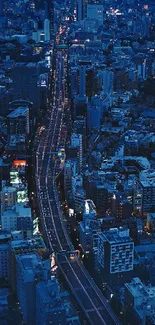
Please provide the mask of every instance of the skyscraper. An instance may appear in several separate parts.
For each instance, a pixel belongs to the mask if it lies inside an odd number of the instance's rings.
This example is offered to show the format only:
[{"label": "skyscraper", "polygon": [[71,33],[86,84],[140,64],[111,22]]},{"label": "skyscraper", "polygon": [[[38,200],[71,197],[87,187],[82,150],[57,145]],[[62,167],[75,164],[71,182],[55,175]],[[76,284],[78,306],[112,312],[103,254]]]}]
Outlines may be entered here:
[{"label": "skyscraper", "polygon": [[54,0],[46,0],[45,5],[45,18],[49,20],[50,24],[50,39],[52,40],[54,36]]}]

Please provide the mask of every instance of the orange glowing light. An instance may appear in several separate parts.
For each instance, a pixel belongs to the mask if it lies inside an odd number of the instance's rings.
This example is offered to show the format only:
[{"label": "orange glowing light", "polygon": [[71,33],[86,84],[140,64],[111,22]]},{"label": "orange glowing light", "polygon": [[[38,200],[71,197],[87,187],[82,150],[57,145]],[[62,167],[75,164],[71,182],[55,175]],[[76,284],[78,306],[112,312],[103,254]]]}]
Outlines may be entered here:
[{"label": "orange glowing light", "polygon": [[18,167],[22,166],[26,166],[26,160],[14,160],[13,165],[13,166]]}]

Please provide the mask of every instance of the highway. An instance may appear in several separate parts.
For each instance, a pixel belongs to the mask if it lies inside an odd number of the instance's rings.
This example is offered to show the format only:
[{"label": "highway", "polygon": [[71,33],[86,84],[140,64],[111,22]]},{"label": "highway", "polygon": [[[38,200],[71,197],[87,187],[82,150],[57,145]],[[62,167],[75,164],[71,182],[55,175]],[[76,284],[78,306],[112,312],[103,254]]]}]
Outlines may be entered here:
[{"label": "highway", "polygon": [[68,104],[68,100],[65,85],[67,70],[66,65],[67,67],[68,50],[58,50],[55,55],[55,69],[53,73],[54,83],[54,87],[52,95],[52,103],[50,108],[47,112],[42,132],[38,135],[37,148],[35,154],[35,177],[37,201],[39,206],[40,216],[43,231],[46,241],[56,255],[57,264],[59,269],[63,275],[71,291],[82,310],[89,324],[100,325],[105,324],[109,325],[118,324],[120,323],[114,314],[107,301],[97,286],[84,267],[82,263],[75,253],[64,222],[56,184],[56,180],[63,168],[63,164],[57,153],[64,145],[64,133],[65,128],[64,121],[65,109]]}]

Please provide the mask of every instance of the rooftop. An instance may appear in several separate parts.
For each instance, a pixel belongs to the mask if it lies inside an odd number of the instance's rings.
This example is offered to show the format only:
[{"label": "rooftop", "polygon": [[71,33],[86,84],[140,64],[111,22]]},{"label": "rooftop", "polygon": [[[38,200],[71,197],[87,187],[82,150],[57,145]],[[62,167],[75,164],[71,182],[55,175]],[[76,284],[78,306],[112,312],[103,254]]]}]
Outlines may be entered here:
[{"label": "rooftop", "polygon": [[132,244],[132,240],[129,235],[129,229],[124,229],[121,227],[119,228],[112,228],[106,231],[105,230],[102,234],[98,235],[104,239],[102,240],[105,240],[109,242],[110,244],[121,243],[131,242]]},{"label": "rooftop", "polygon": [[12,111],[8,116],[9,118],[24,117],[25,117],[26,113],[30,110],[29,109],[28,107],[18,107],[18,108]]},{"label": "rooftop", "polygon": [[37,236],[30,239],[15,239],[10,242],[10,243],[12,250],[16,252],[17,251],[23,251],[25,249],[33,249],[31,250],[40,249],[46,249],[45,243],[44,242],[41,236]]}]

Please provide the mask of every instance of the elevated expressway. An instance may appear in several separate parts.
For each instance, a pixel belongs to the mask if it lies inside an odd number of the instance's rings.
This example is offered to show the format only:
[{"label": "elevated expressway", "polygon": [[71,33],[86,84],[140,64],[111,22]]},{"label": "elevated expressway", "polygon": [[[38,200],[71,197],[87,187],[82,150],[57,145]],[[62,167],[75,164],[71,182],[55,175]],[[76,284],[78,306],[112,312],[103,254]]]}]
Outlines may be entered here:
[{"label": "elevated expressway", "polygon": [[63,219],[56,183],[56,179],[62,169],[62,165],[58,157],[57,153],[61,145],[62,134],[64,129],[64,109],[67,105],[67,95],[65,92],[65,85],[67,54],[68,56],[67,50],[60,50],[62,51],[57,50],[55,57],[54,83],[54,87],[52,96],[53,100],[51,107],[48,111],[44,123],[44,129],[38,138],[36,154],[35,152],[35,176],[37,200],[38,202],[42,227],[46,240],[51,248],[55,253],[58,267],[65,279],[72,293],[82,310],[89,324],[100,325],[105,324],[110,325],[119,324],[118,320],[114,314],[107,301],[97,286],[84,267],[82,263],[75,253],[65,225]]}]

